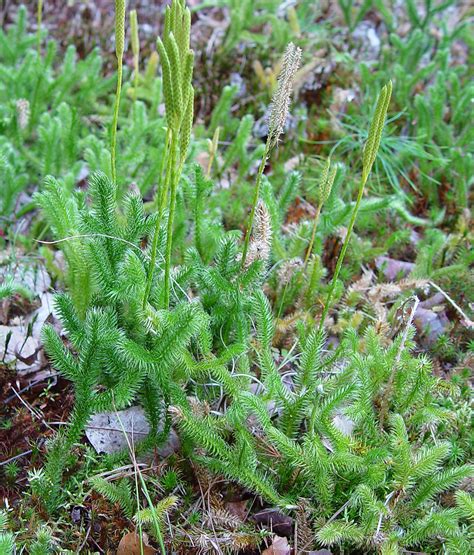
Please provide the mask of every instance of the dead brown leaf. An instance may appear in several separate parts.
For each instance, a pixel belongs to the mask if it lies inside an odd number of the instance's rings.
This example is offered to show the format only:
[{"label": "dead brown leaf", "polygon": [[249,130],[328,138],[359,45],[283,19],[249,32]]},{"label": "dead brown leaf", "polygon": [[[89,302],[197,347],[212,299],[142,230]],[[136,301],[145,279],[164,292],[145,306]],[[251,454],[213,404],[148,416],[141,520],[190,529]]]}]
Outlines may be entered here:
[{"label": "dead brown leaf", "polygon": [[229,501],[225,503],[225,507],[229,514],[239,518],[241,522],[245,522],[248,513],[247,506],[247,500],[242,500],[240,501]]},{"label": "dead brown leaf", "polygon": [[143,552],[143,555],[154,555],[157,553],[155,549],[149,545],[148,541],[148,537],[146,533],[142,533],[142,539],[143,551],[141,550],[140,539],[137,533],[134,531],[128,533],[123,536],[119,544],[117,551],[117,555],[141,555]]},{"label": "dead brown leaf", "polygon": [[262,552],[262,555],[289,555],[291,550],[287,539],[279,536],[274,536],[271,546],[270,546]]}]

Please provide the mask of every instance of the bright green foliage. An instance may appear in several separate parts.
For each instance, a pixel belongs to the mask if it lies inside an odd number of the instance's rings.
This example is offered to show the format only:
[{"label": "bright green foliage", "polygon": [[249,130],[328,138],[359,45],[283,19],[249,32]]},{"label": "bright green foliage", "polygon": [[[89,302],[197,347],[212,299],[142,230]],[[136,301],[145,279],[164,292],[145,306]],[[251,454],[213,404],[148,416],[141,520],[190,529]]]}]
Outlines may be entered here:
[{"label": "bright green foliage", "polygon": [[146,306],[150,292],[154,274],[158,245],[159,225],[167,207],[167,221],[163,307],[168,308],[170,303],[171,275],[171,263],[174,221],[178,188],[191,137],[194,109],[194,90],[192,84],[194,54],[190,47],[190,35],[191,15],[183,0],[173,0],[170,6],[166,6],[163,39],[158,38],[157,45],[162,70],[163,90],[168,127],[166,169],[164,183],[160,184],[160,194],[157,202],[159,219],[155,229],[152,246],[150,265],[148,271],[147,284],[143,299],[143,306]]},{"label": "bright green foliage", "polygon": [[7,513],[3,511],[0,511],[0,553],[3,555],[11,555],[14,553],[15,545],[14,535],[7,531],[8,519]]},{"label": "bright green foliage", "polygon": [[91,481],[94,488],[97,491],[113,504],[119,504],[126,518],[134,520],[140,528],[143,524],[154,534],[156,541],[162,545],[162,536],[161,529],[164,518],[168,512],[172,510],[177,504],[178,498],[174,496],[170,496],[162,499],[155,505],[140,509],[137,505],[137,500],[134,494],[130,480],[126,477],[116,482],[110,482],[99,476],[94,476]]},{"label": "bright green foliage", "polygon": [[[388,38],[387,48],[377,63],[378,71],[374,73],[374,67],[361,63],[359,69],[367,91],[373,91],[389,72],[396,84],[393,95],[394,103],[401,112],[393,122],[397,127],[406,126],[405,137],[388,137],[382,140],[378,166],[378,170],[399,193],[406,195],[401,182],[406,181],[412,190],[424,196],[435,210],[434,215],[443,217],[441,210],[447,204],[443,201],[442,184],[450,183],[447,199],[458,211],[466,206],[469,188],[472,184],[473,158],[471,154],[474,136],[465,114],[470,112],[469,102],[472,97],[473,83],[467,60],[453,64],[453,49],[456,41],[470,42],[467,20],[449,29],[441,25],[439,40],[427,31],[430,21],[441,11],[447,9],[452,2],[443,2],[435,6],[430,2],[425,2],[424,12],[417,9],[414,2],[407,2],[407,12],[414,27],[402,38],[394,28]],[[352,122],[346,129],[358,135],[362,124],[351,117]],[[349,145],[351,138],[346,135],[339,143]],[[425,22],[421,22],[420,13],[426,13]],[[447,14],[437,16],[442,20]]]},{"label": "bright green foliage", "polygon": [[[92,178],[90,186],[91,207],[76,198],[59,206],[53,199],[61,199],[61,186],[51,180],[48,191],[37,197],[58,236],[64,239],[63,245],[69,267],[69,279],[76,279],[76,269],[87,268],[87,285],[90,291],[88,303],[75,305],[74,299],[64,294],[56,296],[57,309],[74,351],[69,351],[52,327],[44,327],[44,345],[53,363],[75,386],[76,404],[67,432],[56,437],[50,450],[44,478],[51,484],[51,495],[47,504],[52,511],[59,502],[65,454],[80,437],[89,418],[94,412],[124,408],[139,398],[150,421],[151,430],[147,445],[153,445],[167,438],[169,421],[165,414],[171,397],[182,397],[178,377],[185,357],[193,357],[187,348],[193,338],[198,338],[207,325],[208,319],[197,303],[179,302],[171,312],[156,310],[163,291],[158,279],[151,290],[150,303],[143,309],[142,300],[146,285],[147,254],[140,249],[140,240],[149,234],[155,223],[153,217],[145,218],[141,198],[134,194],[127,195],[122,212],[116,205],[116,188],[104,174],[98,174]],[[176,296],[179,300],[193,272],[184,270],[172,278]]]},{"label": "bright green foliage", "polygon": [[124,514],[128,518],[132,518],[136,510],[136,504],[133,495],[131,483],[126,477],[116,482],[110,482],[99,476],[92,477],[92,484],[95,490],[108,499],[110,502],[119,504]]},{"label": "bright green foliage", "polygon": [[471,523],[474,522],[474,501],[473,497],[466,492],[461,490],[456,493],[456,502],[458,509],[462,516],[463,516],[471,521]]},{"label": "bright green foliage", "polygon": [[82,318],[90,302],[92,284],[90,274],[87,268],[82,264],[87,255],[84,241],[76,238],[80,233],[80,224],[78,210],[78,202],[74,197],[70,197],[60,184],[53,178],[47,178],[43,192],[36,196],[37,203],[43,210],[53,232],[58,239],[65,241],[61,245],[68,267],[66,282],[77,311]]},{"label": "bright green foliage", "polygon": [[222,237],[214,258],[214,263],[210,266],[205,265],[196,251],[190,250],[187,255],[187,264],[196,269],[196,280],[201,296],[201,301],[205,310],[212,315],[211,325],[216,338],[220,336],[224,345],[234,341],[240,343],[246,342],[250,329],[249,315],[253,291],[261,286],[264,270],[262,261],[256,260],[249,265],[245,270],[241,271],[238,256],[238,246],[235,234],[230,233]]},{"label": "bright green foliage", "polygon": [[41,527],[36,534],[36,538],[31,544],[28,549],[28,553],[31,555],[48,555],[54,551],[54,543],[52,534],[50,530],[46,527]]},{"label": "bright green foliage", "polygon": [[13,279],[8,277],[0,286],[0,300],[10,297],[15,294],[18,294],[27,299],[31,300],[33,298],[33,294],[25,285],[15,283]]},{"label": "bright green foliage", "polygon": [[[111,112],[105,105],[114,83],[114,76],[103,78],[103,61],[97,49],[83,59],[79,59],[74,46],[69,46],[60,61],[57,43],[51,40],[47,43],[44,55],[40,57],[35,48],[35,37],[26,32],[26,11],[20,6],[17,17],[17,23],[6,31],[0,29],[0,215],[9,216],[14,213],[18,194],[28,186],[38,187],[44,178],[50,174],[63,181],[68,192],[91,171],[102,171],[111,177],[110,140],[106,133],[97,132],[97,125],[105,127]],[[164,119],[158,116],[157,107],[161,100],[161,80],[156,78],[156,61],[150,60],[138,93],[139,100],[120,122],[117,139],[121,154],[117,161],[120,186],[117,193],[122,196],[125,182],[129,186],[128,179],[139,181],[142,192],[149,190],[156,182],[164,156]],[[34,207],[31,203],[21,208],[26,212]]]},{"label": "bright green foliage", "polygon": [[173,0],[171,6],[166,6],[165,17],[165,24],[163,39],[158,38],[157,46],[163,73],[163,88],[168,126],[174,135],[179,138],[180,160],[184,161],[189,143],[193,116],[194,92],[191,82],[193,69],[194,54],[189,48],[191,16],[189,9],[185,7],[184,0]]},{"label": "bright green foliage", "polygon": [[[300,338],[300,357],[290,382],[285,382],[272,354],[273,320],[269,303],[260,292],[255,297],[254,309],[257,332],[256,358],[262,384],[257,394],[233,386],[231,376],[220,380],[230,403],[226,415],[198,418],[183,407],[178,411],[177,422],[187,436],[206,450],[206,455],[196,457],[201,463],[257,492],[269,502],[285,507],[295,505],[300,497],[312,499],[320,527],[315,537],[323,545],[358,545],[362,548],[377,544],[383,552],[390,547],[407,548],[436,541],[441,530],[445,539],[467,547],[467,539],[463,538],[462,519],[470,514],[469,501],[463,493],[458,494],[461,512],[441,508],[437,502],[438,494],[455,486],[474,473],[472,466],[446,467],[449,445],[443,442],[432,443],[424,431],[429,427],[436,434],[435,410],[443,418],[434,396],[438,384],[426,359],[413,357],[411,340],[404,344],[401,336],[385,347],[383,338],[370,328],[361,340],[349,332],[335,353],[323,354],[324,338],[314,331]],[[380,428],[380,403],[398,356],[401,371],[397,373],[389,402],[390,416],[387,428]],[[337,517],[329,519],[342,505],[348,508]],[[249,433],[249,423],[254,433]]]},{"label": "bright green foliage", "polygon": [[[293,18],[289,15],[292,7],[288,7],[272,0],[213,0],[203,6],[215,4],[228,7],[230,19],[222,45],[223,54],[231,57],[233,49],[242,44],[257,45],[264,48],[269,38],[277,51],[282,50],[293,37],[294,33],[299,33],[297,11],[293,10]],[[304,2],[302,6],[298,6],[303,16],[309,4]],[[264,27],[265,23],[269,25]]]},{"label": "bright green foliage", "polygon": [[[168,512],[172,510],[178,504],[178,498],[175,496],[169,496],[159,501],[157,504],[152,507],[148,507],[140,510],[135,514],[134,519],[137,522],[148,526],[153,533],[154,531],[154,526],[157,521],[161,528],[163,525],[164,518]],[[159,541],[159,534],[156,540]]]},{"label": "bright green foliage", "polygon": [[[0,86],[0,141],[1,211],[9,211],[22,188],[50,173],[35,196],[56,247],[64,253],[66,293],[58,293],[55,303],[65,335],[46,325],[42,334],[45,350],[54,368],[71,383],[76,400],[69,422],[48,442],[45,468],[30,473],[32,497],[52,515],[68,505],[69,470],[77,468],[76,449],[92,414],[142,405],[150,425],[150,434],[134,447],[140,453],[165,443],[174,419],[186,455],[208,470],[237,483],[266,502],[297,516],[303,503],[308,507],[308,524],[315,545],[342,551],[393,554],[408,550],[468,554],[472,539],[473,500],[463,485],[471,478],[468,395],[436,378],[426,355],[415,356],[414,330],[395,319],[406,298],[389,297],[386,320],[370,327],[375,312],[363,295],[344,286],[377,256],[410,244],[410,230],[398,229],[400,220],[420,228],[411,277],[454,287],[463,299],[470,298],[469,218],[465,213],[455,228],[432,229],[449,211],[418,212],[411,203],[413,191],[434,206],[439,199],[431,180],[457,176],[454,194],[459,208],[466,207],[473,160],[462,155],[473,138],[464,118],[471,96],[464,68],[452,68],[446,54],[451,37],[443,36],[432,60],[433,40],[424,30],[436,13],[429,2],[425,21],[406,3],[412,25],[404,38],[389,36],[392,49],[354,73],[354,87],[367,102],[348,108],[342,129],[319,118],[316,136],[336,142],[331,152],[323,139],[270,153],[284,129],[292,85],[299,59],[299,48],[288,47],[267,133],[260,118],[269,90],[255,97],[255,112],[243,114],[239,86],[225,86],[215,107],[193,134],[193,54],[190,48],[190,13],[183,0],[173,0],[166,9],[162,36],[141,75],[138,70],[137,20],[133,15],[134,87],[127,83],[120,113],[117,93],[114,117],[105,101],[114,80],[101,80],[101,60],[96,52],[79,62],[70,48],[58,69],[52,41],[41,59],[34,48],[36,39],[25,32],[24,11],[20,9],[17,26],[0,33],[1,74],[8,86]],[[267,19],[272,24],[279,53],[292,37],[297,40],[313,7],[306,0],[281,17],[273,0],[230,2],[231,19],[221,50],[231,51],[241,39],[261,44]],[[141,491],[127,479],[109,482],[98,476],[83,481],[122,509],[125,517],[148,529],[163,549],[163,517],[178,499],[149,497],[142,475]],[[382,2],[338,2],[351,33],[368,12],[376,10],[392,31],[393,19]],[[310,101],[295,117],[303,116],[292,138],[309,138],[314,119]],[[212,159],[190,173],[185,165],[212,135]],[[125,2],[117,1],[116,55],[122,68]],[[28,550],[38,554],[56,549],[51,534],[43,529]],[[463,339],[444,339],[436,347],[456,360]],[[171,470],[159,485],[173,493],[186,483]],[[350,67],[350,53],[327,52],[338,71]],[[103,129],[118,129],[111,152],[109,134],[94,130],[87,117],[94,113]],[[13,552],[14,538],[0,518],[0,545]],[[333,90],[333,78],[321,90],[321,107],[325,109]],[[242,237],[250,195],[254,199],[242,254]],[[376,196],[386,180],[395,188],[395,195]],[[8,280],[0,288],[1,297],[18,291]],[[304,67],[297,80],[300,89],[312,68]],[[389,106],[398,111],[383,131]],[[108,459],[106,464],[127,458],[124,452]],[[141,193],[156,191],[145,205]],[[163,95],[166,115],[157,115]],[[305,154],[308,172],[299,172]],[[44,247],[49,266],[54,255]],[[370,196],[365,190],[371,170]],[[267,146],[256,137],[267,134]],[[315,165],[315,152],[324,162]],[[143,494],[148,506],[139,507]],[[310,172],[316,168],[315,187]],[[161,78],[154,77],[160,63]]]}]

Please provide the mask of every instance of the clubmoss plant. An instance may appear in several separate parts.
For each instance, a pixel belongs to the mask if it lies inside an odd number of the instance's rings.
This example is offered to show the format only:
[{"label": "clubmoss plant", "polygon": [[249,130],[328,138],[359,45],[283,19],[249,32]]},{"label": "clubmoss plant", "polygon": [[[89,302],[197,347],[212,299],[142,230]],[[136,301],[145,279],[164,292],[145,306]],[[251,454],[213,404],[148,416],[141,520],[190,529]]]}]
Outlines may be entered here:
[{"label": "clubmoss plant", "polygon": [[190,47],[190,35],[191,15],[183,0],[173,0],[170,6],[166,7],[163,38],[156,41],[162,69],[163,88],[168,129],[166,172],[164,181],[161,185],[158,219],[153,239],[146,291],[143,302],[145,307],[151,288],[156,258],[161,221],[163,217],[165,206],[168,206],[164,279],[164,292],[163,307],[168,308],[170,299],[171,257],[172,251],[173,229],[176,205],[177,190],[191,137],[194,107],[194,90],[192,84],[194,54]]},{"label": "clubmoss plant", "polygon": [[[310,501],[315,525],[314,544],[381,553],[394,553],[419,545],[432,546],[433,552],[443,544],[455,553],[467,548],[473,535],[468,533],[465,515],[471,513],[472,501],[464,492],[455,494],[460,509],[445,508],[438,494],[451,490],[473,474],[473,465],[451,465],[448,460],[450,445],[440,437],[441,423],[452,416],[437,403],[436,397],[443,386],[432,374],[427,357],[412,355],[414,331],[408,320],[405,331],[390,342],[373,327],[359,338],[353,329],[347,332],[335,352],[324,353],[325,335],[314,328],[306,331],[300,325],[299,352],[288,384],[281,370],[289,361],[287,357],[279,367],[272,351],[276,328],[270,304],[262,292],[256,292],[253,305],[256,328],[255,361],[259,369],[259,387],[256,392],[237,383],[231,371],[222,364],[209,365],[209,372],[223,387],[227,401],[227,410],[199,416],[189,404],[172,409],[176,422],[187,438],[192,438],[192,458],[212,471],[239,483],[286,510],[296,510],[301,497]],[[387,392],[390,388],[385,424],[380,428],[382,413],[381,399]],[[313,429],[310,425],[314,404],[316,416]],[[402,369],[392,381],[393,368]]]},{"label": "clubmoss plant", "polygon": [[319,325],[319,331],[322,332],[325,320],[329,311],[330,305],[348,246],[363,196],[365,187],[373,165],[376,158],[380,143],[392,92],[392,83],[390,80],[382,89],[379,95],[370,127],[367,141],[364,147],[362,165],[362,174],[356,201],[348,226],[347,231],[336,266],[330,287],[328,293]]},{"label": "clubmoss plant", "polygon": [[111,138],[111,169],[112,181],[116,184],[116,151],[117,135],[118,119],[122,84],[123,60],[125,37],[125,16],[126,0],[115,0],[115,40],[117,64],[117,84],[112,123]]},{"label": "clubmoss plant", "polygon": [[331,165],[331,160],[328,158],[323,168],[318,185],[318,203],[315,216],[314,217],[311,238],[307,250],[304,262],[305,267],[307,267],[309,259],[312,253],[319,218],[323,204],[326,202],[331,192],[337,171],[337,165]]},{"label": "clubmoss plant", "polygon": [[220,130],[220,126],[217,126],[214,132],[212,140],[208,140],[209,154],[209,159],[206,171],[206,178],[209,179],[211,174],[212,166],[218,150]]},{"label": "clubmoss plant", "polygon": [[278,80],[278,85],[275,93],[273,97],[269,121],[269,130],[264,152],[257,173],[254,194],[244,242],[242,257],[242,267],[245,267],[254,220],[256,208],[258,203],[260,192],[260,187],[263,174],[269,155],[273,148],[277,146],[281,135],[284,131],[289,109],[293,85],[294,78],[301,61],[301,49],[290,43],[287,47],[283,58],[282,67]]},{"label": "clubmoss plant", "polygon": [[[365,306],[354,290],[345,296],[330,334],[339,336],[330,346],[323,327],[341,279],[350,271],[380,247],[363,238],[351,237],[356,219],[360,230],[380,209],[396,211],[390,197],[362,198],[379,148],[391,92],[391,82],[380,93],[362,158],[362,174],[354,206],[330,192],[337,177],[342,185],[344,168],[327,159],[319,178],[316,218],[284,225],[300,191],[300,174],[294,171],[280,180],[277,166],[271,183],[264,175],[266,163],[284,130],[295,72],[302,52],[289,44],[273,101],[267,141],[252,149],[254,116],[227,117],[237,90],[226,87],[204,136],[210,136],[208,166],[186,177],[185,168],[189,147],[193,117],[193,54],[190,48],[190,13],[183,0],[174,0],[166,10],[164,32],[157,44],[163,80],[155,79],[158,55],[152,55],[147,69],[140,76],[136,12],[130,14],[135,74],[131,108],[123,118],[130,138],[119,157],[118,174],[136,181],[142,194],[135,188],[120,196],[116,181],[117,167],[109,180],[109,145],[94,136],[86,137],[88,167],[106,171],[92,174],[87,190],[73,191],[77,181],[49,179],[35,197],[65,259],[68,292],[56,296],[56,312],[64,328],[61,334],[46,324],[42,340],[50,360],[74,390],[75,404],[68,423],[49,441],[45,468],[30,475],[31,488],[50,515],[61,509],[72,481],[65,469],[77,469],[76,448],[93,413],[126,409],[131,405],[143,407],[151,432],[133,446],[139,452],[152,450],[166,441],[174,416],[183,452],[203,469],[231,479],[273,505],[295,513],[298,531],[302,505],[307,507],[308,544],[304,551],[333,545],[336,551],[391,554],[414,549],[430,552],[469,553],[473,504],[468,492],[452,490],[472,475],[467,440],[458,441],[460,428],[470,419],[445,400],[449,384],[434,376],[426,356],[415,356],[414,305],[409,318],[390,330],[387,322],[367,328]],[[109,500],[120,504],[126,517],[151,531],[163,552],[166,532],[161,520],[173,503],[176,480],[170,479],[170,496],[162,500],[144,482],[160,487],[155,478],[147,479],[138,471],[135,477],[135,496],[130,482],[92,479],[93,487]],[[53,145],[66,143],[68,160],[73,161],[79,148],[73,111],[60,100],[71,90],[66,79],[52,97],[59,115],[41,118],[39,131],[42,167],[61,174],[62,165]],[[469,262],[467,229],[452,237],[429,232],[420,240],[414,273],[433,278],[458,270],[461,256],[466,273]],[[325,270],[324,257],[313,254],[315,238],[348,224],[347,231],[319,323],[314,324]],[[241,257],[240,230],[231,228],[238,212],[247,173],[260,160]],[[211,178],[237,168],[239,181],[236,192],[220,191]],[[123,32],[118,21],[126,2],[117,2],[117,61],[123,63]],[[16,150],[8,144],[4,151],[10,166],[5,181],[16,177]],[[31,139],[13,104],[15,139]],[[13,552],[15,537],[5,531],[0,511],[0,545]],[[40,87],[30,118],[36,128],[45,90]],[[160,103],[162,83],[166,112],[166,131],[162,120],[151,118]],[[159,177],[158,192],[152,202],[143,204],[142,195]],[[180,520],[170,541],[188,545]],[[106,458],[106,465],[126,458],[133,450]],[[30,100],[18,81],[14,98]],[[147,155],[153,160],[145,175],[138,171]],[[117,82],[115,129],[116,140],[120,89]],[[0,288],[0,297],[12,292],[11,282]],[[246,0],[243,13],[252,13],[252,1]],[[294,552],[304,550],[296,536]],[[127,166],[127,156],[142,160]],[[55,544],[38,553],[61,549]],[[216,156],[220,136],[223,154]],[[345,314],[357,310],[353,320]],[[351,240],[351,257],[345,256]]]},{"label": "clubmoss plant", "polygon": [[14,553],[15,549],[15,538],[14,534],[8,531],[8,516],[7,512],[2,510],[0,513],[0,553],[6,555],[10,555]]},{"label": "clubmoss plant", "polygon": [[[199,304],[183,300],[171,310],[155,310],[163,294],[163,284],[156,283],[152,293],[152,303],[143,310],[142,301],[146,285],[148,254],[141,249],[141,238],[148,236],[154,228],[156,216],[146,218],[142,200],[137,194],[127,194],[123,207],[119,208],[115,184],[103,173],[92,176],[86,202],[61,197],[59,183],[51,179],[47,190],[37,196],[47,219],[52,222],[68,209],[73,221],[54,228],[64,235],[61,245],[80,245],[73,263],[79,268],[87,268],[89,282],[93,287],[85,313],[80,313],[68,295],[56,295],[57,310],[72,345],[71,351],[65,347],[59,335],[49,326],[43,327],[43,339],[47,353],[54,364],[73,384],[75,392],[75,406],[68,426],[54,437],[49,448],[44,472],[34,480],[34,487],[50,513],[55,512],[63,498],[61,480],[73,446],[80,438],[93,412],[120,410],[138,400],[144,409],[150,424],[150,434],[141,448],[151,448],[168,438],[170,422],[165,412],[171,400],[183,394],[180,386],[183,349],[202,336],[207,337],[208,317]],[[183,274],[174,276],[174,283],[179,292],[189,288],[190,271],[185,268]],[[160,249],[164,248],[164,237],[160,236]],[[189,361],[193,356],[191,350],[185,357]],[[82,233],[73,233],[72,229],[79,229]],[[204,341],[202,349],[208,350]]]}]

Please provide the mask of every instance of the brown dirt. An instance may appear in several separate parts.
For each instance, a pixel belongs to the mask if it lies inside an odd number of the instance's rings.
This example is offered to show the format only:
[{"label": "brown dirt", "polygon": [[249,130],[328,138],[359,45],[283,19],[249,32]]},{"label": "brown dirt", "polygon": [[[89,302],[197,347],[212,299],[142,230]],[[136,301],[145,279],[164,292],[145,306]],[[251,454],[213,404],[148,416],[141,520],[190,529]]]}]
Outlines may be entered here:
[{"label": "brown dirt", "polygon": [[[45,439],[51,436],[56,426],[47,423],[54,422],[66,422],[73,405],[73,397],[70,385],[66,380],[58,379],[55,385],[49,388],[48,383],[43,382],[23,391],[28,385],[27,379],[16,376],[7,368],[3,365],[0,369],[0,464],[22,453],[27,453],[15,461],[19,471],[15,478],[9,479],[5,476],[5,465],[0,466],[0,496],[2,506],[7,500],[10,506],[20,499],[24,491],[28,471],[41,464]],[[14,390],[18,392],[23,402],[15,395]]]}]

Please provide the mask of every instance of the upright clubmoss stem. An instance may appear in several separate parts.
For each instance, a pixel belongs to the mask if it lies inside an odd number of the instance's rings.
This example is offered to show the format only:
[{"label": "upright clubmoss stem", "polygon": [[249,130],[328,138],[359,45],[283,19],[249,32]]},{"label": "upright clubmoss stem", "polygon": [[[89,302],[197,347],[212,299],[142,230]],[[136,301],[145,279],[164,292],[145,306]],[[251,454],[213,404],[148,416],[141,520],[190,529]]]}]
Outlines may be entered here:
[{"label": "upright clubmoss stem", "polygon": [[[324,323],[328,314],[331,302],[345,255],[348,247],[351,235],[363,195],[364,190],[368,175],[364,172],[361,181],[357,198],[351,217],[344,242],[336,266],[329,290],[327,296],[323,311],[318,328],[318,334],[322,334],[324,327]],[[309,419],[309,428],[312,433],[314,433],[316,420],[317,408],[317,404],[315,403]]]},{"label": "upright clubmoss stem", "polygon": [[361,181],[356,202],[353,210],[344,241],[336,266],[327,297],[319,325],[319,332],[321,332],[324,326],[324,322],[327,316],[338,278],[345,256],[350,240],[352,232],[358,213],[368,175],[364,175]]},{"label": "upright clubmoss stem", "polygon": [[267,141],[264,153],[258,169],[254,191],[254,196],[253,196],[251,212],[250,214],[246,232],[243,250],[241,267],[244,268],[248,251],[250,239],[251,234],[255,215],[256,207],[258,202],[260,191],[260,187],[261,181],[263,174],[267,161],[270,149],[270,142],[268,139]]},{"label": "upright clubmoss stem", "polygon": [[322,205],[320,202],[317,207],[316,212],[314,219],[311,238],[308,247],[305,258],[304,263],[305,268],[306,268],[313,249],[317,227],[318,224],[321,211]]},{"label": "upright clubmoss stem", "polygon": [[170,171],[169,164],[171,158],[170,155],[170,151],[172,132],[171,128],[168,128],[166,134],[165,146],[164,151],[164,160],[163,165],[160,172],[160,188],[157,192],[156,206],[158,207],[160,219],[164,212],[166,205],[168,196],[169,184]]},{"label": "upright clubmoss stem", "polygon": [[134,100],[136,103],[138,96],[139,69],[139,62],[140,46],[138,32],[138,21],[137,14],[136,10],[130,10],[130,23],[131,41],[133,57],[134,71]]},{"label": "upright clubmoss stem", "polygon": [[158,213],[152,241],[150,260],[150,264],[148,270],[147,280],[143,302],[143,308],[145,308],[150,294],[153,280],[154,271],[156,263],[158,244],[158,240],[163,216],[165,211],[168,193],[171,171],[172,156],[170,156],[172,145],[172,134],[171,129],[168,129],[166,137],[165,154],[165,159],[163,165],[167,172],[161,175],[162,187],[159,196],[157,193],[157,201],[156,201]]},{"label": "upright clubmoss stem", "polygon": [[[324,328],[324,323],[328,314],[338,278],[352,234],[353,229],[358,213],[366,184],[377,155],[381,139],[386,116],[391,96],[393,82],[389,81],[380,92],[363,153],[363,170],[356,202],[350,220],[342,248],[336,266],[319,324],[318,333],[321,334]],[[314,434],[316,415],[317,413],[315,404],[309,419],[309,429]]]},{"label": "upright clubmoss stem", "polygon": [[122,59],[118,59],[117,77],[117,81],[116,96],[114,106],[114,112],[112,125],[111,148],[111,169],[112,181],[116,184],[116,149],[117,137],[118,119],[120,99],[121,94],[122,76]]},{"label": "upright clubmoss stem", "polygon": [[171,160],[170,165],[171,169],[170,180],[170,192],[169,209],[167,227],[167,236],[165,256],[164,294],[164,300],[163,305],[166,310],[169,306],[170,298],[171,266],[172,243],[173,235],[173,228],[176,205],[177,189],[181,173],[182,165],[181,163],[176,169],[178,144],[176,135],[173,133],[171,140],[171,149],[170,156]]},{"label": "upright clubmoss stem", "polygon": [[312,233],[305,258],[304,263],[304,267],[306,268],[312,252],[317,228],[321,211],[323,205],[328,199],[331,193],[337,170],[337,165],[331,165],[331,160],[328,158],[321,173],[318,185],[318,204],[316,213],[314,219]]},{"label": "upright clubmoss stem", "polygon": [[39,55],[41,52],[41,41],[42,23],[43,1],[44,0],[38,0],[37,7],[37,51]]},{"label": "upright clubmoss stem", "polygon": [[115,97],[111,137],[111,171],[112,181],[116,184],[116,148],[117,138],[118,118],[122,84],[123,59],[125,36],[125,0],[115,0],[116,13],[115,28],[116,55],[117,59],[117,78],[116,97]]},{"label": "upright clubmoss stem", "polygon": [[419,298],[415,294],[414,298],[414,302],[411,310],[410,315],[404,330],[401,343],[397,353],[396,358],[391,370],[390,376],[380,401],[379,420],[379,426],[380,430],[383,430],[389,407],[390,400],[392,397],[392,393],[395,380],[398,371],[399,371],[401,356],[404,351],[406,342],[407,342],[409,331],[412,325],[419,303]]},{"label": "upright clubmoss stem", "polygon": [[263,173],[271,150],[278,145],[279,139],[284,130],[289,109],[294,78],[299,66],[301,59],[301,49],[297,47],[292,43],[288,43],[283,59],[282,66],[278,79],[278,85],[273,97],[269,120],[269,130],[264,153],[258,169],[255,186],[250,216],[246,232],[242,256],[241,267],[245,267],[256,209],[259,198],[260,188]]},{"label": "upright clubmoss stem", "polygon": [[364,147],[363,156],[363,166],[362,175],[357,198],[351,217],[344,242],[337,263],[319,325],[319,333],[323,330],[325,320],[327,316],[340,271],[350,240],[362,199],[365,187],[367,181],[379,149],[381,139],[386,116],[391,96],[392,88],[392,83],[390,80],[382,89],[379,95],[369,131],[367,141]]},{"label": "upright clubmoss stem", "polygon": [[209,148],[209,159],[207,168],[206,173],[206,178],[209,179],[211,174],[212,166],[217,152],[219,141],[220,127],[218,126],[215,130],[212,141],[210,141]]}]

